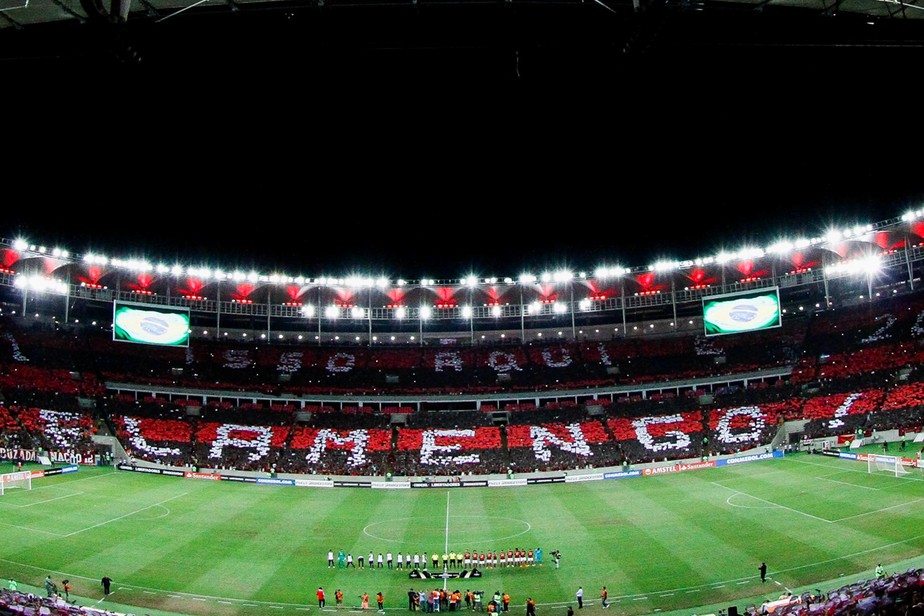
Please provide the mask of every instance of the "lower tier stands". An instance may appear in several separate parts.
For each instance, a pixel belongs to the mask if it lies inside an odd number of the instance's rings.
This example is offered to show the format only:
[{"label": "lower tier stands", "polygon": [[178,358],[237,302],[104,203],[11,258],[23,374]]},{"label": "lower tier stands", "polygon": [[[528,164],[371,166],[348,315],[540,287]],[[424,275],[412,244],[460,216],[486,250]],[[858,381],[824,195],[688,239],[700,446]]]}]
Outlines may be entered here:
[{"label": "lower tier stands", "polygon": [[601,414],[592,416],[582,408],[543,408],[509,414],[509,422],[488,425],[482,412],[451,412],[441,420],[432,413],[420,421],[413,415],[406,424],[391,424],[388,414],[362,414],[365,424],[344,425],[344,417],[336,413],[313,414],[310,420],[282,422],[271,410],[245,423],[235,410],[224,421],[216,411],[205,416],[191,416],[181,409],[162,409],[157,412],[114,413],[111,418],[113,430],[128,451],[138,459],[173,465],[297,473],[354,475],[391,473],[405,476],[448,475],[561,470],[642,463],[730,454],[770,444],[783,422],[804,419],[806,435],[812,438],[869,432],[886,427],[911,432],[920,431],[923,423],[920,384],[899,385],[890,392],[871,390],[751,404],[674,411],[655,404],[630,406],[611,404],[603,407]]},{"label": "lower tier stands", "polygon": [[902,382],[887,389],[875,388],[839,393],[783,397],[773,395],[733,404],[699,405],[683,398],[602,404],[595,407],[567,405],[519,409],[508,413],[502,421],[495,421],[494,413],[466,411],[397,414],[372,411],[366,407],[350,407],[349,413],[318,409],[306,416],[290,408],[189,406],[184,404],[108,402],[105,409],[51,408],[0,404],[0,446],[11,459],[10,451],[24,449],[58,453],[60,459],[91,456],[97,448],[92,438],[103,419],[128,453],[137,459],[173,465],[310,474],[375,475],[447,475],[564,470],[706,457],[728,454],[769,445],[784,421],[803,421],[802,437],[817,438],[898,429],[900,433],[921,431],[924,420],[924,383]]}]

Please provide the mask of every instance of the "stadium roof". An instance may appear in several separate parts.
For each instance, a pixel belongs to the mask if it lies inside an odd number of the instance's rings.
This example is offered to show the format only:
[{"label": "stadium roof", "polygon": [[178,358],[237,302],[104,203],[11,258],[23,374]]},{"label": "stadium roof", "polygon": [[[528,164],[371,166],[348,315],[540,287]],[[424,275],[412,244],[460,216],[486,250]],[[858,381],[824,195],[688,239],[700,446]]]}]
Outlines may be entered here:
[{"label": "stadium roof", "polygon": [[[880,69],[895,65],[894,50],[910,51],[919,55],[924,47],[924,0],[0,0],[0,62],[25,62],[106,59],[121,65],[144,61],[177,69],[213,66],[218,62],[236,68],[259,61],[265,66],[299,67],[312,77],[325,70],[339,73],[344,67],[377,75],[403,58],[420,74],[433,75],[463,66],[482,77],[488,72],[519,76],[557,70],[561,75],[598,74],[636,58],[661,57],[686,70],[688,65],[771,58],[808,71],[851,71],[859,53],[882,53]],[[831,63],[823,51],[836,53]]]},{"label": "stadium roof", "polygon": [[[264,13],[276,10],[282,14],[281,19],[291,20],[296,13],[324,8],[332,11],[360,7],[387,7],[396,12],[402,9],[420,12],[455,6],[473,8],[486,5],[543,6],[547,7],[593,5],[603,12],[630,14],[653,8],[657,4],[683,11],[713,13],[734,11],[745,14],[777,14],[794,20],[799,12],[803,17],[822,16],[834,19],[840,16],[859,16],[866,20],[924,20],[924,4],[917,0],[684,0],[680,2],[648,0],[334,0],[35,0],[1,0],[0,5],[0,28],[16,28],[52,22],[88,21],[100,17],[107,20],[119,17],[135,20],[144,19],[159,23],[177,17],[182,13],[209,14],[216,16],[231,13]],[[874,41],[876,36],[868,33],[863,39]]]}]

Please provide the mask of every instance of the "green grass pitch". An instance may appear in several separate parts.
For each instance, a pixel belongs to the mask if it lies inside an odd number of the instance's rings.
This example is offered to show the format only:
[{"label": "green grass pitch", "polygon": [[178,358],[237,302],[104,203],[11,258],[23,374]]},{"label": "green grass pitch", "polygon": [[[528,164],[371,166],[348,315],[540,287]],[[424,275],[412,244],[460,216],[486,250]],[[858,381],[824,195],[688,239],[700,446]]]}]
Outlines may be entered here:
[{"label": "green grass pitch", "polygon": [[[512,611],[523,613],[527,596],[536,599],[538,616],[563,613],[580,585],[585,589],[585,612],[602,610],[597,600],[602,585],[608,587],[613,615],[691,614],[778,597],[786,589],[837,587],[842,580],[870,573],[879,561],[890,569],[924,555],[924,474],[916,469],[904,477],[867,473],[867,464],[801,453],[774,460],[644,478],[521,487],[394,490],[304,488],[181,479],[83,467],[76,473],[34,480],[32,491],[11,490],[0,498],[0,574],[39,587],[46,575],[70,579],[79,604],[128,610],[138,614],[279,615],[319,613],[314,591],[322,585],[328,593],[328,611],[355,611],[361,594],[384,593],[386,612],[407,611],[407,589],[443,587],[442,579],[412,580],[401,571],[328,569],[327,550],[363,553],[457,551],[543,548],[544,566],[484,570],[482,579],[447,579],[446,588],[509,592]],[[99,580],[105,574],[113,579],[113,593],[104,600]],[[768,582],[761,584],[757,569],[762,560],[768,564]],[[344,593],[344,607],[334,607],[333,592],[339,587]],[[558,548],[564,556],[557,571],[549,553]]]}]

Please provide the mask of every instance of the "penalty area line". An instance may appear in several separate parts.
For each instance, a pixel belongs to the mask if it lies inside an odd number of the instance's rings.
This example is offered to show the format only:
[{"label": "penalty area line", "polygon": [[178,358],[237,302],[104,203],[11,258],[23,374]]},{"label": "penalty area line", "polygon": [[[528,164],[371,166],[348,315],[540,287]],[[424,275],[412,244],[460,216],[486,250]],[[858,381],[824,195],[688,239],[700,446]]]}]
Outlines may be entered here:
[{"label": "penalty area line", "polygon": [[75,492],[73,493],[64,495],[30,503],[21,505],[15,505],[16,509],[23,508],[31,507],[33,506],[46,504],[51,502],[84,494],[83,492]]},{"label": "penalty area line", "polygon": [[77,534],[117,521],[136,514],[151,508],[159,506],[165,503],[187,495],[190,492],[186,492],[169,498],[154,504],[129,512],[125,514],[97,524],[63,535],[65,537],[70,537]]},{"label": "penalty area line", "polygon": [[748,497],[775,507],[825,523],[834,523],[834,520],[829,520],[789,507],[780,504],[772,501],[748,494],[748,493],[725,486],[716,482],[710,482],[714,485],[740,495]]}]

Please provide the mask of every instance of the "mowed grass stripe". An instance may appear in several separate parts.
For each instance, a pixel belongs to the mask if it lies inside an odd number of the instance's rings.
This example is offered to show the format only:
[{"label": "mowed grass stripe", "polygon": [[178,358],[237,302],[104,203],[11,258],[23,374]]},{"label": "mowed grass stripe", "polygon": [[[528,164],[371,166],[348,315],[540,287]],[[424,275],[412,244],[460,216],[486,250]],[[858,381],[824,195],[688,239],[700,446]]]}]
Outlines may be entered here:
[{"label": "mowed grass stripe", "polygon": [[[239,561],[235,549],[245,541],[266,500],[267,491],[258,489],[243,490],[237,485],[222,486],[209,481],[173,481],[187,490],[186,495],[173,501],[168,516],[155,520],[146,520],[134,525],[126,524],[119,528],[111,525],[97,531],[101,547],[95,555],[88,555],[85,569],[99,571],[100,562],[108,563],[110,570],[120,571],[119,577],[108,574],[121,584],[167,591],[213,594],[217,585],[222,585],[231,580],[212,577],[210,582],[206,579],[213,568]],[[236,523],[242,518],[245,526]]]},{"label": "mowed grass stripe", "polygon": [[[678,592],[696,589],[704,590],[736,582],[755,573],[757,564],[753,546],[742,541],[743,536],[752,535],[759,536],[766,533],[766,522],[759,514],[755,516],[753,511],[727,507],[723,492],[714,485],[698,477],[677,477],[665,482],[651,506],[659,505],[672,513],[672,518],[668,524],[659,527],[659,541],[671,542],[675,552],[674,563],[662,567],[662,579],[648,577],[648,584],[656,590],[672,589]],[[718,597],[727,595],[733,589],[727,589],[722,592]],[[709,562],[709,567],[703,566],[705,560]],[[671,494],[664,493],[669,487]]]},{"label": "mowed grass stripe", "polygon": [[653,605],[651,595],[660,591],[695,588],[709,582],[714,569],[703,566],[704,555],[709,554],[710,563],[721,553],[722,546],[717,544],[710,531],[699,528],[689,522],[697,516],[707,518],[712,514],[708,503],[698,502],[690,497],[685,488],[686,482],[675,482],[673,478],[666,478],[654,490],[646,489],[639,481],[637,485],[624,484],[632,492],[620,497],[618,505],[624,516],[632,525],[628,532],[617,537],[612,545],[614,555],[624,563],[625,580],[615,579],[609,586],[611,593],[617,596],[627,595],[639,601],[641,597],[647,597],[641,605]]},{"label": "mowed grass stripe", "polygon": [[449,545],[459,551],[485,552],[489,551],[512,550],[518,546],[524,549],[531,541],[530,536],[532,525],[524,516],[521,510],[520,500],[515,493],[507,489],[489,490],[481,491],[477,494],[468,495],[456,492],[448,492],[449,524]]},{"label": "mowed grass stripe", "polygon": [[[247,534],[233,551],[234,559],[222,568],[212,570],[218,580],[227,575],[241,581],[239,592],[230,596],[258,600],[302,604],[309,600],[309,589],[299,582],[304,579],[306,572],[326,565],[326,554],[330,541],[330,533],[343,523],[344,512],[357,508],[355,490],[298,490],[296,495],[287,488],[276,486],[258,486],[268,490],[266,499],[261,505],[249,510],[246,517],[237,516],[232,528],[235,532]],[[245,497],[248,486],[242,486]],[[360,509],[368,506],[362,502]]]},{"label": "mowed grass stripe", "polygon": [[[194,485],[200,487],[182,508],[175,508],[171,519],[163,525],[152,525],[142,534],[125,538],[100,555],[112,559],[131,575],[124,575],[121,582],[173,592],[232,598],[236,600],[305,601],[304,588],[294,589],[292,581],[304,575],[308,551],[317,549],[310,530],[318,527],[317,512],[328,509],[330,497],[347,497],[347,491],[308,490],[286,494],[282,487],[178,481],[178,485]],[[324,507],[317,507],[310,501],[320,496],[327,491]],[[127,562],[119,563],[119,554],[127,555]],[[322,526],[333,526],[333,519],[322,522]]]},{"label": "mowed grass stripe", "polygon": [[185,497],[174,500],[168,516],[157,519],[145,520],[138,524],[108,525],[104,534],[98,534],[100,551],[87,553],[84,568],[100,576],[100,562],[107,563],[106,570],[122,572],[117,579],[120,584],[173,591],[206,592],[215,588],[216,583],[200,588],[195,586],[199,572],[221,562],[224,557],[223,552],[239,540],[229,541],[225,524],[243,511],[260,507],[262,500],[258,490],[243,492],[236,486],[219,486],[207,482],[185,481],[174,481],[175,487],[189,490]]},{"label": "mowed grass stripe", "polygon": [[[790,519],[783,516],[780,523],[791,527],[786,553],[796,569],[795,576],[805,576],[810,570],[813,579],[826,579],[847,569],[856,570],[874,557],[870,550],[883,553],[883,561],[911,556],[911,551],[899,545],[883,550],[881,546],[919,534],[920,510],[911,504],[922,487],[885,475],[868,475],[864,464],[817,456],[785,458],[772,466],[788,472],[782,476],[777,473],[764,474],[762,465],[743,465],[733,469],[735,475],[746,476],[745,483],[732,483],[728,478],[720,480],[723,486],[735,485],[753,493],[771,496],[794,513],[801,508],[809,515],[815,515],[830,521],[827,529],[824,524],[799,523],[797,516]],[[876,510],[884,503],[900,505],[888,514],[890,524],[883,524],[885,516],[876,514]],[[854,522],[846,523],[840,519],[844,511],[863,514]],[[879,518],[865,526],[860,519]],[[834,478],[837,483],[821,479]],[[909,523],[908,516],[918,519]],[[844,556],[856,552],[857,556]]]},{"label": "mowed grass stripe", "polygon": [[[876,507],[876,503],[886,503],[893,505],[905,500],[900,494],[896,494],[887,489],[878,489],[877,483],[887,488],[890,477],[872,477],[875,481],[870,481],[870,476],[850,473],[835,474],[836,481],[824,481],[815,476],[802,477],[797,483],[790,478],[788,487],[784,480],[770,481],[755,481],[755,487],[759,494],[773,494],[780,505],[800,510],[833,522],[842,517],[866,513]],[[872,487],[873,493],[859,495],[860,490],[869,492]]]},{"label": "mowed grass stripe", "polygon": [[[48,553],[49,566],[59,569],[66,563],[73,564],[72,553],[84,554],[87,541],[99,536],[108,537],[113,528],[130,534],[141,525],[145,525],[151,517],[164,515],[166,505],[154,507],[158,502],[173,499],[182,493],[184,486],[174,481],[171,487],[170,482],[152,483],[151,489],[140,492],[121,483],[110,473],[111,481],[100,481],[82,484],[82,492],[67,501],[67,506],[59,505],[52,507],[22,509],[17,517],[22,526],[32,528],[57,529],[56,535],[49,535],[45,532],[15,533],[3,537],[18,540],[18,551],[10,549],[5,552],[12,558],[22,557],[29,558],[38,547],[47,552],[50,545],[56,548]],[[107,505],[109,501],[118,501],[111,509]],[[134,493],[134,504],[129,503]],[[36,490],[24,494],[35,494]],[[77,478],[73,474],[67,478]],[[112,528],[103,528],[109,524]]]},{"label": "mowed grass stripe", "polygon": [[[385,592],[387,608],[404,609],[408,588],[443,586],[440,579],[410,581],[406,572],[329,570],[326,561],[327,549],[357,553],[443,551],[448,501],[450,549],[545,549],[546,566],[485,571],[480,580],[450,580],[447,586],[511,592],[513,609],[521,613],[527,595],[553,610],[573,601],[576,587],[583,584],[588,602],[595,602],[604,583],[625,616],[697,607],[721,598],[724,603],[755,594],[754,580],[760,560],[767,560],[771,576],[789,586],[833,580],[923,550],[921,507],[901,505],[921,497],[923,482],[867,475],[861,463],[798,454],[787,458],[718,469],[636,479],[510,488],[400,490],[314,489],[201,481],[122,473],[103,479],[103,469],[83,468],[76,474],[38,479],[34,485],[86,492],[10,514],[9,500],[0,500],[0,510],[18,523],[87,529],[65,538],[0,525],[0,575],[12,574],[24,581],[40,584],[47,570],[70,575],[88,595],[99,594],[99,578],[106,573],[116,580],[117,594],[143,604],[193,614],[303,614],[306,605],[315,609],[314,589],[323,584],[333,605],[333,589],[343,588],[348,606],[357,605],[360,592]],[[92,505],[105,505],[112,498],[120,510],[103,516]],[[555,570],[550,554],[556,547],[565,552],[561,570]],[[161,505],[114,520],[119,515],[183,494]],[[836,522],[847,508],[864,514]],[[200,595],[203,601],[193,601],[183,592]],[[832,503],[813,502],[819,493]],[[748,495],[728,498],[735,490]],[[39,490],[23,493],[34,499]],[[898,506],[879,511],[889,502]]]},{"label": "mowed grass stripe", "polygon": [[[572,554],[569,558],[576,558],[580,546],[571,539],[574,520],[570,519],[567,507],[558,500],[555,492],[542,489],[535,491],[514,487],[478,490],[477,499],[464,498],[465,494],[451,495],[458,511],[464,511],[474,539],[470,547],[479,551],[526,550],[543,548],[545,565],[529,567],[509,566],[483,569],[483,580],[457,580],[448,582],[450,588],[481,590],[491,593],[496,591],[510,593],[514,609],[523,608],[527,597],[531,596],[540,603],[543,596],[571,596],[576,588],[570,588],[571,578],[568,574],[556,575],[551,553],[556,548]],[[475,523],[480,514],[484,520],[484,530],[479,532]],[[558,585],[560,579],[566,580],[566,584]],[[470,510],[477,505],[478,511]]]},{"label": "mowed grass stripe", "polygon": [[[806,479],[795,474],[788,482],[785,475],[771,473],[766,476],[755,474],[745,480],[730,481],[721,479],[721,487],[730,490],[730,485],[747,490],[747,494],[737,494],[729,500],[735,519],[732,525],[740,534],[735,543],[750,550],[752,555],[750,567],[755,574],[758,562],[779,563],[781,548],[785,553],[785,561],[799,567],[820,561],[830,561],[845,550],[852,542],[833,522],[832,509],[818,507],[812,494],[802,494],[795,498],[787,498],[787,494],[798,490]],[[784,573],[778,563],[770,575],[775,581],[787,587],[795,584],[804,571],[796,575]],[[816,579],[829,579],[833,562],[820,568],[816,573]]]},{"label": "mowed grass stripe", "polygon": [[313,531],[318,527],[317,519],[324,516],[309,502],[292,502],[291,497],[284,494],[285,488],[277,486],[257,486],[263,497],[246,510],[241,511],[224,525],[228,546],[220,551],[223,559],[201,573],[198,583],[199,592],[214,593],[214,580],[239,580],[235,593],[228,595],[237,599],[266,600],[303,604],[307,599],[305,587],[293,582],[302,578],[310,553],[318,551],[318,543]]},{"label": "mowed grass stripe", "polygon": [[[576,540],[572,543],[569,537],[560,546],[566,557],[562,562],[570,569],[577,567],[594,567],[599,573],[596,580],[588,579],[584,589],[587,600],[594,601],[603,585],[607,586],[611,597],[647,592],[646,587],[638,585],[638,578],[634,560],[628,556],[629,552],[644,545],[646,551],[658,549],[648,543],[649,538],[633,518],[636,511],[628,506],[628,501],[643,496],[633,490],[629,482],[601,482],[593,486],[581,484],[569,484],[559,497],[560,506],[568,512],[565,520],[567,527],[578,531]],[[564,594],[573,598],[576,588],[568,588]],[[559,520],[552,518],[553,523],[558,524]],[[652,552],[652,558],[658,557]]]},{"label": "mowed grass stripe", "polygon": [[92,526],[156,503],[159,499],[155,489],[145,495],[143,504],[139,505],[140,499],[132,496],[133,490],[119,490],[114,472],[100,476],[90,477],[73,474],[35,480],[31,491],[15,490],[8,492],[0,502],[0,511],[4,511],[4,525],[8,524],[50,537],[63,537],[71,533],[83,531]]},{"label": "mowed grass stripe", "polygon": [[[760,468],[745,469],[746,464],[735,468],[736,474],[748,474],[745,479],[733,482],[727,479],[720,480],[723,486],[745,490],[752,494],[774,497],[779,505],[794,512],[801,511],[810,516],[816,516],[829,521],[833,529],[816,528],[809,550],[813,552],[828,546],[833,554],[842,551],[842,542],[847,541],[858,547],[881,544],[915,535],[915,528],[921,521],[921,507],[915,505],[924,495],[924,486],[917,482],[908,482],[886,475],[867,475],[864,465],[813,456],[819,463],[811,463],[808,473],[799,473],[798,468],[807,466],[797,458],[788,458],[780,461],[779,469],[792,469],[795,474],[759,473]],[[895,523],[882,526],[881,521],[872,519],[884,515],[886,510]],[[796,521],[797,528],[804,534],[805,529]],[[825,481],[821,478],[835,478],[835,481]],[[838,463],[840,467],[832,467],[831,462]],[[747,502],[745,498],[736,503]]]}]

